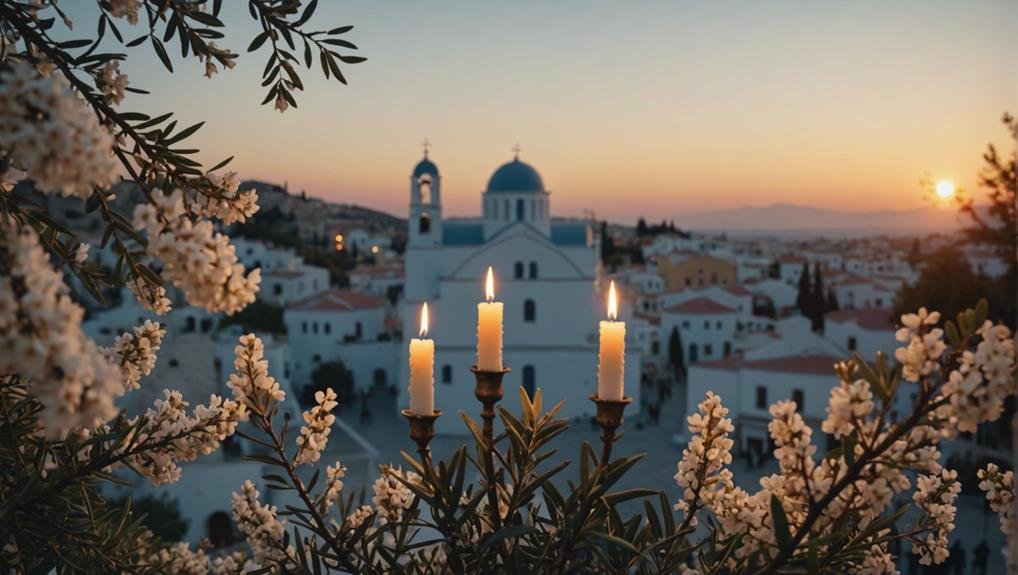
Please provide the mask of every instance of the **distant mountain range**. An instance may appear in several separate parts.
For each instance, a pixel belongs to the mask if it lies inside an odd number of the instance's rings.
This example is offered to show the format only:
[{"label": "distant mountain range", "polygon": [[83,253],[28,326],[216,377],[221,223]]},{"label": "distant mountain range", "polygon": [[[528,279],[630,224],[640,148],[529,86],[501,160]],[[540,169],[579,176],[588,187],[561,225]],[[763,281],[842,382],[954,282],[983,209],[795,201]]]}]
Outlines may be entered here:
[{"label": "distant mountain range", "polygon": [[694,231],[723,231],[738,235],[816,235],[820,233],[827,235],[849,236],[883,234],[894,235],[906,235],[954,230],[958,228],[957,213],[954,209],[940,209],[932,207],[922,207],[910,210],[887,210],[858,212],[789,204],[774,204],[765,206],[745,206],[733,209],[682,213],[675,216],[674,220],[677,227]]}]

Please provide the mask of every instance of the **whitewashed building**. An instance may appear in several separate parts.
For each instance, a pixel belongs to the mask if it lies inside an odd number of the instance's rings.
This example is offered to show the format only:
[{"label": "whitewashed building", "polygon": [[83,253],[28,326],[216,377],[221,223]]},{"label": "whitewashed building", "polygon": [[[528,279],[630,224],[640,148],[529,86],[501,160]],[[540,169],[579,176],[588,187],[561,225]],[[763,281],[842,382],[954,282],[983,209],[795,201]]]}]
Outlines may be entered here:
[{"label": "whitewashed building", "polygon": [[[481,196],[482,213],[479,218],[446,220],[442,214],[441,177],[437,166],[426,157],[412,169],[410,184],[405,299],[401,312],[405,340],[418,334],[420,305],[427,300],[431,314],[430,336],[436,341],[436,407],[448,414],[437,422],[439,432],[466,433],[465,427],[455,415],[459,409],[475,414],[479,406],[473,394],[474,377],[468,368],[476,362],[476,304],[483,299],[483,279],[489,266],[494,267],[497,300],[504,303],[504,362],[512,371],[504,378],[506,404],[511,410],[518,407],[518,388],[542,389],[547,406],[565,400],[562,416],[571,417],[594,413],[594,405],[587,398],[596,391],[598,323],[606,314],[599,262],[599,244],[588,222],[551,220],[550,195],[536,169],[516,158],[495,170]],[[629,346],[625,365],[626,391],[639,406],[640,355],[634,342]],[[407,341],[400,344],[399,406],[407,406]],[[623,300],[621,312],[624,320],[632,310]]]},{"label": "whitewashed building", "polygon": [[858,352],[866,361],[873,361],[878,350],[893,358],[894,350],[901,345],[895,338],[895,328],[891,320],[891,310],[886,308],[868,308],[855,310],[841,310],[830,312],[825,316],[825,337],[838,345],[850,353]]},{"label": "whitewashed building", "polygon": [[328,288],[330,284],[328,269],[307,264],[295,251],[289,248],[279,248],[260,241],[238,237],[230,239],[235,244],[238,260],[247,268],[260,268],[262,277],[258,298],[263,301],[280,305],[285,305]]},{"label": "whitewashed building", "polygon": [[321,364],[337,358],[342,360],[348,369],[353,373],[355,388],[361,390],[374,386],[384,387],[395,383],[397,354],[395,341],[387,327],[385,300],[379,297],[345,290],[329,289],[288,305],[284,313],[290,349],[291,376],[298,389],[309,383],[314,370]]},{"label": "whitewashed building", "polygon": [[684,349],[684,359],[687,365],[729,356],[732,352],[734,336],[739,315],[739,310],[704,296],[697,296],[672,306],[664,308],[661,315],[661,340],[667,342],[673,330],[678,329]]}]

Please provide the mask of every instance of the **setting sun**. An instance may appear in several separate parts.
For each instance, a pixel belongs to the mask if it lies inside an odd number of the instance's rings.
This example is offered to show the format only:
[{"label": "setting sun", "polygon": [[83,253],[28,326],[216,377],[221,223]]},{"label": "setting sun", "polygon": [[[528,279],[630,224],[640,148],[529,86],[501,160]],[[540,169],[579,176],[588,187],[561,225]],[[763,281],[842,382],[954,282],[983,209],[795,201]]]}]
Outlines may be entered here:
[{"label": "setting sun", "polygon": [[940,180],[935,185],[935,190],[938,197],[946,199],[952,197],[955,192],[955,186],[953,182],[945,180]]}]

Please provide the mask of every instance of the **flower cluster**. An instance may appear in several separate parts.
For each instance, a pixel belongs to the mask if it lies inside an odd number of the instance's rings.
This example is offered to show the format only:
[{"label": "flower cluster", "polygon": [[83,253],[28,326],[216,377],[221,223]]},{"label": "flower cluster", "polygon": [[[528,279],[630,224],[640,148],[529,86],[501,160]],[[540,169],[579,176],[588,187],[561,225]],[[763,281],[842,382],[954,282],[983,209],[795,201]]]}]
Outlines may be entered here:
[{"label": "flower cluster", "polygon": [[158,192],[153,193],[153,204],[136,205],[133,224],[136,228],[145,230],[148,235],[148,255],[163,262],[162,275],[184,292],[189,303],[203,307],[209,311],[230,314],[237,312],[255,299],[260,281],[260,269],[255,269],[246,275],[227,236],[214,231],[212,223],[207,219],[192,220],[185,211],[182,192],[178,190],[168,195]]},{"label": "flower cluster", "polygon": [[0,146],[6,151],[13,166],[24,171],[40,190],[87,198],[92,194],[93,186],[105,187],[113,183],[117,175],[118,165],[112,154],[114,139],[110,132],[99,124],[96,116],[60,75],[43,76],[28,63],[10,60],[10,68],[0,74]]},{"label": "flower cluster", "polygon": [[186,410],[188,403],[184,401],[179,391],[164,390],[164,398],[156,400],[153,407],[148,409],[146,415],[147,423],[128,436],[124,443],[131,451],[125,460],[154,485],[163,485],[179,480],[181,473],[178,463],[197,459],[218,449],[220,443],[235,432],[238,424],[248,418],[246,406],[239,402],[212,395],[208,406],[198,405],[190,416]]},{"label": "flower cluster", "polygon": [[156,313],[158,315],[164,315],[171,310],[171,302],[167,296],[164,286],[146,283],[139,279],[129,279],[126,283],[133,293],[136,299],[145,310]]},{"label": "flower cluster", "polygon": [[259,499],[260,494],[251,481],[247,479],[242,486],[241,491],[232,493],[233,517],[240,531],[244,534],[257,562],[263,566],[272,566],[287,562],[297,554],[292,547],[283,548],[285,524],[277,518],[276,506],[262,504]]},{"label": "flower cluster", "polygon": [[401,521],[405,510],[409,508],[415,498],[410,490],[399,478],[409,482],[420,482],[420,476],[412,471],[405,471],[401,468],[394,468],[390,466],[383,466],[381,475],[373,484],[373,494],[372,502],[377,511],[380,522],[384,523]]},{"label": "flower cluster", "polygon": [[150,374],[156,363],[156,354],[160,348],[162,339],[167,333],[159,324],[147,319],[142,325],[133,328],[132,332],[126,332],[116,338],[113,346],[109,348],[101,348],[101,351],[111,363],[120,366],[125,392],[140,388],[140,379]]},{"label": "flower cluster", "polygon": [[191,213],[203,217],[216,218],[228,225],[239,222],[244,222],[259,210],[257,191],[253,188],[243,191],[239,190],[239,180],[236,172],[231,171],[224,174],[211,173],[206,176],[212,188],[208,191],[199,191],[196,197],[188,206]]},{"label": "flower cluster", "polygon": [[208,557],[202,549],[192,550],[186,542],[179,542],[172,546],[163,548],[149,560],[149,563],[160,566],[164,572],[185,575],[208,575],[210,567],[210,562]]},{"label": "flower cluster", "polygon": [[301,427],[297,439],[298,449],[295,459],[295,464],[312,463],[318,461],[327,442],[335,417],[331,412],[337,405],[335,392],[330,387],[323,391],[315,392],[316,405],[309,411],[302,413],[305,424]]},{"label": "flower cluster", "polygon": [[862,379],[847,381],[843,379],[839,387],[833,387],[827,410],[827,417],[822,423],[821,430],[840,439],[849,435],[857,425],[866,420],[874,408],[873,395],[868,382]]},{"label": "flower cluster", "polygon": [[906,347],[898,348],[895,354],[896,359],[902,364],[902,375],[907,381],[917,382],[920,377],[927,376],[940,369],[938,360],[946,348],[946,344],[942,341],[943,329],[934,327],[940,320],[940,312],[928,312],[926,308],[922,306],[917,314],[905,314],[901,316],[902,327],[896,332],[896,339],[901,342],[906,343]]},{"label": "flower cluster", "polygon": [[732,459],[730,451],[734,443],[729,434],[735,431],[732,422],[728,417],[728,409],[722,406],[720,397],[708,391],[704,401],[699,404],[698,412],[688,416],[688,428],[693,435],[689,445],[683,450],[683,457],[678,464],[678,471],[673,478],[684,491],[683,498],[674,507],[688,514],[687,519],[690,525],[696,526],[695,512],[704,504],[711,505],[716,495],[720,495],[732,487],[732,473],[723,467],[731,463]]},{"label": "flower cluster", "polygon": [[259,566],[242,551],[235,551],[231,553],[219,556],[212,560],[209,572],[213,575],[237,575],[258,570]]},{"label": "flower cluster", "polygon": [[233,393],[237,401],[251,408],[257,408],[266,404],[270,401],[282,401],[285,397],[285,393],[274,378],[268,374],[268,363],[264,358],[264,347],[261,340],[253,334],[247,334],[240,337],[239,345],[235,347],[234,373],[230,377],[227,385]]},{"label": "flower cluster", "polygon": [[943,468],[940,474],[920,475],[917,479],[917,488],[912,498],[932,525],[931,532],[923,539],[917,539],[913,544],[913,553],[920,556],[920,563],[924,565],[939,564],[945,561],[949,555],[948,537],[953,530],[956,508],[954,503],[961,490],[961,485],[957,480],[957,472]]},{"label": "flower cluster", "polygon": [[1013,373],[1015,365],[1015,345],[1009,329],[1003,325],[994,325],[987,320],[977,332],[982,338],[974,351],[963,351],[957,368],[951,372],[941,390],[942,394],[948,397],[949,403],[938,409],[937,415],[948,421],[944,428],[949,437],[959,432],[975,432],[979,423],[997,420],[1003,412],[1003,401],[1016,391]]},{"label": "flower cluster", "polygon": [[1008,573],[1018,572],[1018,555],[1016,555],[1016,546],[1018,546],[1018,520],[1015,516],[1015,488],[1013,471],[1002,472],[996,464],[990,463],[986,468],[978,471],[979,485],[980,490],[984,491],[991,509],[998,514],[1000,528],[1006,539],[1004,554],[1007,565]]},{"label": "flower cluster", "polygon": [[120,104],[123,100],[125,96],[125,91],[129,83],[127,75],[119,71],[119,62],[114,60],[107,63],[101,68],[97,77],[97,86],[103,93],[107,102],[114,105]]},{"label": "flower cluster", "polygon": [[103,355],[95,344],[81,329],[84,310],[72,301],[62,275],[51,266],[36,234],[30,230],[11,227],[0,231],[0,302],[0,373],[18,374],[29,382],[29,390],[43,404],[40,419],[48,437],[62,437],[75,428],[93,429],[116,415],[114,401],[124,390],[119,369]]},{"label": "flower cluster", "polygon": [[139,20],[139,11],[143,4],[143,0],[110,0],[110,13],[113,17],[120,18],[124,18],[132,25],[137,24]]},{"label": "flower cluster", "polygon": [[346,474],[347,468],[338,462],[327,467],[326,472],[326,484],[323,496],[324,505],[326,509],[330,508],[338,498],[344,486],[342,479]]}]

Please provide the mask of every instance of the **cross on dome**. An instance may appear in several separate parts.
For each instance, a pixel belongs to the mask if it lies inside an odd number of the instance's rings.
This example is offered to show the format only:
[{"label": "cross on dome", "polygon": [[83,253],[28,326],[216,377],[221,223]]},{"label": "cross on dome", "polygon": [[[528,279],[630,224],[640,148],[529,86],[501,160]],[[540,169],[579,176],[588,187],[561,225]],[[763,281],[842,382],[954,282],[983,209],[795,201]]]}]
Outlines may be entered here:
[{"label": "cross on dome", "polygon": [[521,148],[517,141],[517,143],[510,149],[514,152],[514,155],[515,159],[518,159]]}]

